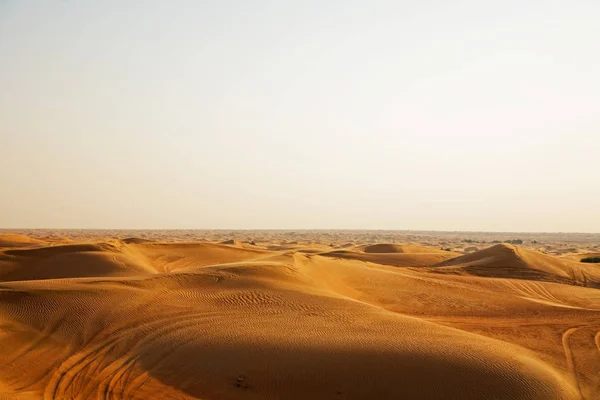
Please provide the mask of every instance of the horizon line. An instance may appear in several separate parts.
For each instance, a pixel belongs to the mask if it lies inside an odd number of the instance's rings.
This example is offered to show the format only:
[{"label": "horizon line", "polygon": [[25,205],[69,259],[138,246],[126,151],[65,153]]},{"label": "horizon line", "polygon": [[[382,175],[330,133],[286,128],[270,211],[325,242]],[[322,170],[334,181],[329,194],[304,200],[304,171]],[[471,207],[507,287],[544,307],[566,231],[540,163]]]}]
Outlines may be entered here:
[{"label": "horizon line", "polygon": [[71,231],[168,231],[280,231],[284,232],[301,231],[348,231],[352,232],[369,231],[394,232],[425,232],[448,233],[473,233],[506,234],[580,234],[585,234],[600,235],[600,232],[582,231],[496,231],[474,230],[452,230],[420,229],[395,229],[373,228],[38,228],[28,228],[24,227],[20,228],[4,228],[0,227],[0,231],[38,230]]}]

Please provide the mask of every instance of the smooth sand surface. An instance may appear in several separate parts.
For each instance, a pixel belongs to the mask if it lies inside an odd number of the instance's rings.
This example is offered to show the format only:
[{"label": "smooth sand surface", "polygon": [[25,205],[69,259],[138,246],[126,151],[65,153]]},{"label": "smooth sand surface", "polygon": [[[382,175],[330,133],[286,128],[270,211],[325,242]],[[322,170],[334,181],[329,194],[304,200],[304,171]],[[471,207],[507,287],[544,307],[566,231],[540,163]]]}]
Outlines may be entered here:
[{"label": "smooth sand surface", "polygon": [[[226,238],[208,234],[201,240],[190,235],[106,236],[71,237],[52,236],[31,238],[10,233],[0,238],[0,399],[149,399],[259,399],[264,398],[283,399],[599,399],[600,389],[600,265],[579,263],[572,252],[562,256],[540,252],[538,241],[520,247],[510,244],[476,244],[481,250],[468,252],[458,239],[442,238],[430,247],[431,237],[417,243],[363,242],[363,238],[315,235],[311,240]],[[573,245],[583,254],[594,252],[596,244],[584,242]],[[545,247],[568,248],[553,242]]]}]

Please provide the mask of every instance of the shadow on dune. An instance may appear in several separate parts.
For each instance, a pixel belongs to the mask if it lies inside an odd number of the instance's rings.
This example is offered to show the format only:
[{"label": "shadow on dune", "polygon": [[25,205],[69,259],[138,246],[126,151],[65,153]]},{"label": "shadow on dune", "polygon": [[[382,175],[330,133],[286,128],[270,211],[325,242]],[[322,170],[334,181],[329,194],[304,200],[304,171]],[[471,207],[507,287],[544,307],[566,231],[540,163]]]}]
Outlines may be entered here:
[{"label": "shadow on dune", "polygon": [[[343,348],[316,346],[312,348],[279,345],[265,342],[199,343],[192,341],[177,344],[170,341],[155,343],[137,359],[143,369],[166,386],[176,388],[195,398],[213,399],[270,398],[333,398],[340,396],[350,399],[383,398],[418,399],[563,399],[572,398],[572,390],[551,372],[539,368],[533,373],[530,365],[518,361],[494,364],[466,346],[463,350],[463,357],[445,356],[420,350],[410,351],[371,348],[367,345],[356,345]],[[145,396],[152,388],[140,388],[140,395]]]}]

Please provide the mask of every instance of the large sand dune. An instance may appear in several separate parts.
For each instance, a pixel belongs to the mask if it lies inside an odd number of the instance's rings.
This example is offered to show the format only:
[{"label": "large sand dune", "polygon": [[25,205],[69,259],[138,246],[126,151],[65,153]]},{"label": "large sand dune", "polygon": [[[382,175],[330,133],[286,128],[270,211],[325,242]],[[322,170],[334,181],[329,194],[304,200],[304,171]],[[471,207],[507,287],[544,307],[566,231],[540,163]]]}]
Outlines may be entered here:
[{"label": "large sand dune", "polygon": [[0,399],[59,398],[161,399],[356,398],[445,399],[600,399],[600,268],[510,245],[499,245],[466,255],[415,245],[346,246],[344,251],[316,243],[248,244],[238,240],[209,242],[163,242],[136,238],[91,240],[65,244],[5,237],[0,258]]},{"label": "large sand dune", "polygon": [[561,259],[534,251],[507,244],[499,244],[492,247],[442,262],[436,266],[445,268],[441,268],[435,272],[465,273],[482,276],[540,280],[559,282],[566,282],[574,284],[595,286],[600,280],[600,268],[594,265],[577,262],[565,258]]}]

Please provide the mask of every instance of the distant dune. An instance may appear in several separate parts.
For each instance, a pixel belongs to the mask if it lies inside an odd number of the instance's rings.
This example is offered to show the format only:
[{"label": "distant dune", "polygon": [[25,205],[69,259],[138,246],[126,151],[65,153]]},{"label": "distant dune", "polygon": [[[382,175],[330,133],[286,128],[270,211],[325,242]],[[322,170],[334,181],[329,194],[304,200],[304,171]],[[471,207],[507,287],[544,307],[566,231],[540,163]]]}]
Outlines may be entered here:
[{"label": "distant dune", "polygon": [[414,244],[381,244],[353,247],[342,241],[336,246],[302,242],[254,246],[237,241],[220,243],[168,242],[130,238],[62,244],[2,236],[3,243],[14,244],[0,248],[0,374],[0,398],[19,399],[35,398],[186,399],[333,398],[356,399],[384,398],[421,399],[600,399],[600,298],[598,290],[600,268],[514,246],[501,244],[465,255]]},{"label": "distant dune", "polygon": [[229,240],[222,241],[221,244],[230,245],[240,245],[241,243],[241,242],[235,239],[227,239]]},{"label": "distant dune", "polygon": [[446,251],[434,248],[417,245],[385,244],[375,244],[377,245],[359,246],[352,249],[335,250],[321,253],[321,255],[335,258],[360,261],[400,267],[415,267],[430,266],[460,255],[460,253]]},{"label": "distant dune", "polygon": [[151,240],[141,238],[131,237],[130,238],[126,238],[122,239],[122,242],[126,244],[146,244],[154,242]]},{"label": "distant dune", "polygon": [[11,248],[28,247],[43,244],[43,241],[18,234],[0,234],[0,248]]},{"label": "distant dune", "polygon": [[365,253],[401,253],[405,254],[426,253],[444,253],[444,251],[442,250],[426,247],[418,245],[408,244],[376,244],[372,245],[364,246],[358,249],[363,251]]}]

